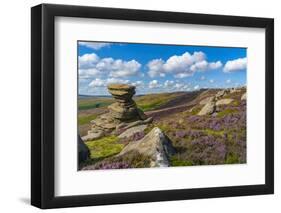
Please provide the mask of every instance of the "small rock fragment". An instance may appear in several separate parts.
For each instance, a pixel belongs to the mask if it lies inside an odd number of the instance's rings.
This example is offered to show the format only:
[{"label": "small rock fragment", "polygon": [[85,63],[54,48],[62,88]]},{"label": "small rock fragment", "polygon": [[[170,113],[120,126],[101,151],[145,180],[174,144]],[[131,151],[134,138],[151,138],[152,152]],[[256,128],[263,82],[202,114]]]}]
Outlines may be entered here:
[{"label": "small rock fragment", "polygon": [[241,100],[246,100],[247,98],[247,94],[245,93],[241,96]]}]

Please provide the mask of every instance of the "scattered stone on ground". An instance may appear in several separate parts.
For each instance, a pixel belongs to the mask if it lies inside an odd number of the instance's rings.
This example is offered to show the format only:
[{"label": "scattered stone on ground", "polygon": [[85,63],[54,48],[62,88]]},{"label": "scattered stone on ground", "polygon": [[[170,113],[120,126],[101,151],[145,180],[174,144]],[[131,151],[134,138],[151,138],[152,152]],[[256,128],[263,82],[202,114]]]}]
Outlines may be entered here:
[{"label": "scattered stone on ground", "polygon": [[178,121],[179,124],[182,124],[186,121],[184,119],[180,118]]},{"label": "scattered stone on ground", "polygon": [[241,96],[241,100],[246,100],[247,98],[247,94],[245,93]]},{"label": "scattered stone on ground", "polygon": [[83,141],[79,135],[78,136],[78,160],[79,164],[82,162],[86,161],[90,156],[90,152],[88,148]]},{"label": "scattered stone on ground", "polygon": [[121,134],[117,137],[120,138],[129,138],[135,134],[142,132],[147,128],[147,125],[137,125],[139,126],[135,126],[130,128],[126,130]]},{"label": "scattered stone on ground", "polygon": [[123,156],[133,151],[137,151],[140,154],[148,156],[151,160],[150,165],[152,167],[168,167],[169,165],[169,156],[175,153],[175,151],[170,141],[166,135],[157,127],[155,127],[143,138],[141,140],[137,141],[130,142],[117,156]]},{"label": "scattered stone on ground", "polygon": [[216,106],[223,105],[228,105],[229,104],[234,100],[230,98],[225,98],[227,99],[222,99],[217,101],[216,104]]},{"label": "scattered stone on ground", "polygon": [[89,141],[98,139],[104,136],[104,131],[102,130],[96,129],[93,129],[89,130],[87,135],[83,136],[82,139],[84,141]]}]

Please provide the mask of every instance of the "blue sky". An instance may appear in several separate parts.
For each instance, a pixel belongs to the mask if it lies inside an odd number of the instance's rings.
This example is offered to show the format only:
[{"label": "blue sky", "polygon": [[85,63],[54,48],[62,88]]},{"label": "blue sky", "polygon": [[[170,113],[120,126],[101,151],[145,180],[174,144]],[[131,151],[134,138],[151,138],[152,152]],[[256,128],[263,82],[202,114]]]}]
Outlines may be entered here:
[{"label": "blue sky", "polygon": [[92,42],[80,41],[78,44],[78,62],[79,84],[79,94],[96,95],[108,95],[106,86],[111,83],[128,83],[136,86],[137,94],[182,91],[191,91],[203,88],[222,88],[237,87],[246,85],[247,53],[247,48],[225,47],[191,46],[181,45],[145,44]]}]

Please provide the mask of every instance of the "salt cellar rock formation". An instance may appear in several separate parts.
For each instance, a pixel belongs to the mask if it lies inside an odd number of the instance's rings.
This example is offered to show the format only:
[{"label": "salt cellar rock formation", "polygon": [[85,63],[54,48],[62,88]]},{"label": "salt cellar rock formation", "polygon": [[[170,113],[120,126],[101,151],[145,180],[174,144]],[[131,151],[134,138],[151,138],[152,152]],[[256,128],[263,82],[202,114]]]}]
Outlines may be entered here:
[{"label": "salt cellar rock formation", "polygon": [[97,139],[109,134],[118,129],[122,128],[126,129],[134,126],[146,124],[151,122],[153,118],[148,118],[143,112],[142,110],[138,108],[135,102],[132,98],[135,93],[135,87],[131,85],[125,84],[109,84],[108,87],[109,94],[110,93],[116,101],[116,102],[108,106],[109,112],[102,115],[96,118],[95,120],[91,121],[92,127],[90,131],[89,130],[87,135],[82,138],[85,141]]},{"label": "salt cellar rock formation", "polygon": [[115,99],[117,101],[108,107],[110,111],[111,116],[115,119],[126,122],[134,121],[139,120],[144,120],[147,118],[143,112],[139,109],[138,109],[136,104],[134,100],[132,98],[135,93],[135,87],[130,85],[124,84],[112,84],[108,86],[108,90]]}]

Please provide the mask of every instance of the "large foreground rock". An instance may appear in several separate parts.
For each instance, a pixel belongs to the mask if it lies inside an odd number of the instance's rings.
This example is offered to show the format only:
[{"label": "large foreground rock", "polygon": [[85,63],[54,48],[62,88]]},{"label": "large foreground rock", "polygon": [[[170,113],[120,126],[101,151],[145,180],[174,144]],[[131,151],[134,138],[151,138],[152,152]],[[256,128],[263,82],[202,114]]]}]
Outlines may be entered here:
[{"label": "large foreground rock", "polygon": [[89,159],[90,155],[90,152],[88,148],[83,141],[79,135],[78,136],[78,162],[79,164],[88,159]]},{"label": "large foreground rock", "polygon": [[118,155],[119,156],[123,156],[131,152],[137,152],[142,155],[144,155],[151,159],[150,166],[151,167],[168,167],[169,165],[169,155],[171,155],[175,153],[175,151],[168,137],[157,127],[155,127],[143,138],[141,140],[132,142],[127,145]]}]

